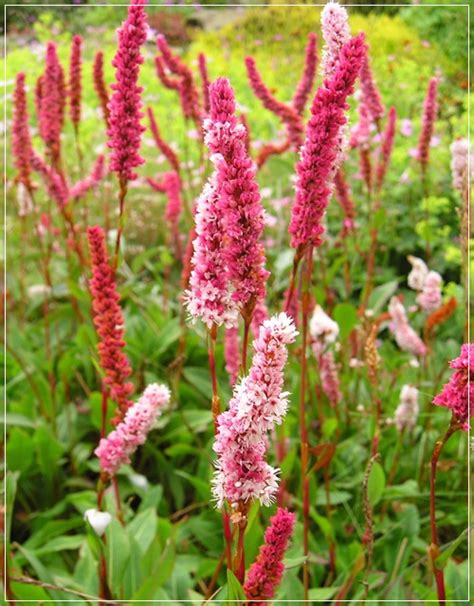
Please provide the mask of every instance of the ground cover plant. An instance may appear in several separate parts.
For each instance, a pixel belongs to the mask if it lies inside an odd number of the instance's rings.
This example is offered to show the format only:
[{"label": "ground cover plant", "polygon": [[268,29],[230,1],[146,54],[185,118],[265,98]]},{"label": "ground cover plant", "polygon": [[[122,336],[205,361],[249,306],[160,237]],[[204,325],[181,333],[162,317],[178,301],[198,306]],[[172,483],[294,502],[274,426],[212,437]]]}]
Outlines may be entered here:
[{"label": "ground cover plant", "polygon": [[328,603],[451,603],[468,599],[468,473],[472,346],[469,342],[470,147],[467,138],[466,58],[458,46],[452,58],[437,40],[423,39],[409,26],[408,12],[349,13],[339,5],[230,9],[230,18],[207,30],[195,26],[207,9],[161,16],[141,0],[124,7],[88,7],[88,19],[35,11],[32,25],[7,37],[7,160],[5,330],[6,447],[3,568],[5,597],[8,601],[201,604]]}]

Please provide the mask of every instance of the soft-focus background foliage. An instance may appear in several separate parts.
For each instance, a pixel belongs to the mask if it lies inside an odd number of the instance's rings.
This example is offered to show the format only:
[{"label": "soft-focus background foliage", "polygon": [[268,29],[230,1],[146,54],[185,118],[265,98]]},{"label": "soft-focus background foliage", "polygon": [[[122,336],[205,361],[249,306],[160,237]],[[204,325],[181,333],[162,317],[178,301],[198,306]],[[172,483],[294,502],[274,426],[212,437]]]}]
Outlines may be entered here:
[{"label": "soft-focus background foliage", "polygon": [[[397,138],[378,223],[381,247],[371,308],[381,312],[399,284],[409,305],[415,294],[406,290],[407,254],[422,256],[428,242],[433,252],[430,265],[445,277],[444,296],[455,296],[460,304],[455,317],[439,329],[429,369],[410,367],[410,356],[399,351],[385,332],[379,352],[383,360],[383,417],[393,416],[402,384],[416,382],[422,394],[420,422],[412,436],[404,436],[399,468],[393,485],[382,490],[376,520],[375,564],[370,579],[370,597],[403,601],[410,598],[435,599],[427,585],[428,507],[428,462],[430,449],[450,417],[447,410],[429,411],[429,402],[445,379],[446,361],[458,355],[463,325],[459,243],[458,198],[451,186],[449,145],[456,137],[466,136],[467,96],[467,9],[408,6],[395,11],[379,5],[373,11],[363,7],[351,10],[351,30],[367,32],[375,75],[386,107],[395,104],[399,117]],[[54,289],[51,293],[56,401],[51,400],[47,379],[50,369],[44,354],[41,323],[42,299],[31,290],[27,301],[20,299],[18,276],[20,242],[11,164],[7,162],[7,266],[8,356],[7,363],[9,499],[17,499],[7,510],[16,569],[42,580],[97,595],[94,542],[81,519],[85,510],[95,505],[95,483],[99,465],[92,455],[100,429],[100,388],[96,376],[95,334],[91,320],[76,326],[67,295],[73,293],[88,318],[90,299],[83,282],[69,280],[61,252],[53,261]],[[186,361],[181,382],[174,386],[173,411],[164,416],[134,461],[120,476],[120,487],[129,511],[137,514],[126,531],[114,522],[107,548],[119,556],[109,573],[112,586],[120,586],[125,595],[153,599],[199,599],[202,580],[211,577],[223,548],[219,514],[209,505],[212,437],[209,397],[211,391],[203,330],[199,327],[188,331]],[[196,70],[197,52],[205,51],[211,78],[229,76],[241,107],[248,115],[254,148],[278,135],[279,123],[251,94],[242,59],[252,53],[267,83],[280,100],[290,100],[301,72],[307,32],[320,30],[318,6],[279,7],[275,4],[255,9],[178,6],[149,8],[151,28],[164,33]],[[151,191],[142,178],[165,170],[148,132],[143,136],[143,152],[147,161],[128,197],[124,263],[119,278],[126,319],[126,340],[138,392],[153,380],[171,381],[180,333],[177,292],[164,305],[164,266],[172,263],[162,219],[165,197]],[[340,431],[337,454],[331,468],[332,520],[327,517],[322,476],[312,477],[312,518],[317,530],[311,536],[313,598],[330,599],[344,582],[361,552],[363,471],[368,457],[371,420],[365,411],[370,401],[365,371],[349,372],[346,365],[341,373],[345,397],[340,423],[330,415],[321,428],[314,413],[314,442],[331,439]],[[72,34],[84,35],[82,144],[87,170],[106,147],[105,132],[91,78],[93,54],[100,48],[105,52],[107,83],[113,82],[112,58],[116,47],[115,29],[126,15],[126,7],[71,6],[65,9],[26,6],[7,9],[7,97],[10,102],[16,72],[26,70],[31,113],[34,117],[32,88],[42,69],[46,41],[56,40],[62,62],[67,65]],[[265,207],[278,221],[265,235],[271,274],[269,306],[276,311],[287,286],[292,257],[286,233],[295,157],[289,154],[271,159],[259,175]],[[341,250],[333,246],[342,221],[339,207],[332,202],[328,215],[328,238],[315,265],[325,278],[314,281],[318,303],[332,305],[344,336],[341,347],[346,348],[364,278],[363,262],[351,247],[344,253],[349,260],[354,297],[345,298]],[[199,149],[189,128],[184,126],[175,94],[161,87],[153,71],[154,41],[149,39],[140,78],[146,106],[152,105],[166,139],[174,143],[187,163],[188,178],[197,196],[201,183]],[[466,527],[467,440],[458,435],[448,444],[439,478],[439,509],[442,545],[452,542]],[[435,74],[441,76],[438,119],[433,144],[428,198],[423,199],[418,168],[409,152],[416,146],[427,82]],[[466,599],[467,541],[462,541],[445,569],[451,599]],[[302,598],[299,566],[301,527],[298,523],[279,599]],[[291,409],[286,423],[291,446],[281,473],[297,495],[298,439],[296,406]],[[87,202],[90,224],[102,221],[103,204],[115,205],[116,182],[112,174]],[[347,164],[358,212],[360,246],[367,247],[365,202],[355,156]],[[383,469],[387,475],[399,448],[396,428],[385,426],[381,444]],[[269,513],[255,510],[246,548],[251,562],[260,544]],[[62,592],[13,583],[14,594],[25,599],[68,599]],[[323,587],[329,539],[336,537],[339,576],[328,589]],[[64,158],[68,174],[80,178],[70,123],[66,125]],[[27,249],[28,287],[42,282],[35,268],[35,249]],[[287,375],[293,402],[298,398],[297,361],[291,359]],[[223,400],[230,396],[221,347],[217,351]],[[412,135],[400,133],[402,120],[411,120]],[[172,267],[172,280],[179,283],[179,268]],[[352,99],[351,122],[357,120]],[[19,324],[20,310],[27,319]]]}]

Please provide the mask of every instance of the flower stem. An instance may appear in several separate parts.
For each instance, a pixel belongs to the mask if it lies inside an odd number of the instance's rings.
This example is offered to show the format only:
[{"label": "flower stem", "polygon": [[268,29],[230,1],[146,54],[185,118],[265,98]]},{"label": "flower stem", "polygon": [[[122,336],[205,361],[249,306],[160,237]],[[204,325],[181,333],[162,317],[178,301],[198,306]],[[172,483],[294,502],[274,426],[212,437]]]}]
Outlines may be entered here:
[{"label": "flower stem", "polygon": [[301,443],[300,458],[302,485],[303,517],[303,552],[306,559],[303,566],[304,599],[308,600],[310,578],[307,558],[309,553],[309,511],[310,507],[309,498],[309,478],[307,472],[309,457],[308,434],[307,430],[305,409],[307,380],[307,361],[306,354],[308,339],[308,329],[310,306],[310,299],[313,253],[313,248],[311,245],[306,252],[305,264],[303,270],[303,277],[301,301],[302,315],[302,340],[300,365],[301,371],[299,412],[300,420],[300,435]]},{"label": "flower stem", "polygon": [[435,492],[437,465],[443,448],[448,440],[461,426],[459,422],[453,416],[449,427],[444,436],[435,443],[431,461],[430,490],[430,515],[431,537],[431,544],[429,549],[429,553],[431,558],[432,566],[435,577],[439,604],[441,605],[446,603],[446,596],[444,580],[444,570],[437,567],[436,560],[439,554],[439,540],[436,521],[436,497]]},{"label": "flower stem", "polygon": [[211,407],[214,423],[214,433],[217,433],[217,420],[220,413],[220,401],[218,393],[218,385],[215,358],[215,350],[217,335],[217,327],[214,323],[208,332],[208,350],[209,364],[211,376],[212,388],[212,400]]},{"label": "flower stem", "polygon": [[121,178],[119,182],[120,187],[119,196],[119,222],[118,226],[116,243],[115,248],[114,260],[112,265],[114,273],[117,269],[118,265],[118,261],[120,250],[121,237],[123,230],[123,226],[124,206],[126,195],[128,190],[127,183],[126,179]]}]

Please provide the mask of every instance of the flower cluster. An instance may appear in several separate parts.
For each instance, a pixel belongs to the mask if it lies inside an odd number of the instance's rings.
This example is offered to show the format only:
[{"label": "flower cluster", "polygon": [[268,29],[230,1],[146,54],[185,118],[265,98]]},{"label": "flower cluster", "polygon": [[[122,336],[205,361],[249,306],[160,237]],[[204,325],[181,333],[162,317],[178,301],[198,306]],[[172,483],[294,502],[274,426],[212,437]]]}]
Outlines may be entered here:
[{"label": "flower cluster", "polygon": [[244,587],[245,594],[249,600],[248,606],[264,606],[267,600],[272,599],[281,581],[284,570],[283,558],[295,525],[295,515],[284,508],[278,508],[277,513],[271,518],[269,527],[265,531],[264,543],[260,548],[259,553],[255,561],[249,569]]},{"label": "flower cluster", "polygon": [[40,134],[45,143],[54,162],[58,162],[60,154],[60,136],[64,120],[64,109],[66,96],[65,91],[64,71],[59,61],[57,53],[57,48],[55,43],[49,42],[47,46],[46,55],[46,68],[41,80],[41,90],[39,112],[39,126]]},{"label": "flower cluster", "polygon": [[302,115],[310,94],[313,87],[316,73],[318,57],[317,52],[317,38],[316,34],[311,32],[308,36],[308,40],[305,52],[305,65],[303,73],[295,91],[292,102],[292,106],[299,115]]},{"label": "flower cluster", "polygon": [[430,271],[423,260],[412,256],[407,257],[412,266],[412,270],[408,276],[408,284],[410,288],[419,291],[416,300],[424,312],[431,312],[437,309],[441,306],[442,300],[441,290],[443,281],[441,275],[435,271]]},{"label": "flower cluster", "polygon": [[400,402],[395,412],[395,424],[398,430],[401,431],[405,429],[411,430],[415,427],[419,412],[419,408],[418,399],[419,393],[417,388],[411,385],[403,385],[400,395]]},{"label": "flower cluster", "polygon": [[362,97],[362,102],[367,108],[369,114],[372,120],[377,123],[383,116],[385,111],[381,99],[380,94],[376,86],[370,66],[369,60],[368,49],[366,49],[360,72],[360,78]]},{"label": "flower cluster", "polygon": [[180,174],[180,163],[178,157],[174,151],[171,147],[162,137],[157,123],[152,109],[150,106],[147,110],[149,120],[150,128],[153,138],[158,148],[168,161],[176,173]]},{"label": "flower cluster", "polygon": [[139,445],[143,444],[156,419],[162,412],[165,406],[169,405],[170,397],[169,389],[165,385],[150,384],[145,390],[139,400],[128,409],[123,419],[107,437],[101,439],[99,445],[94,452],[99,459],[101,469],[111,476],[116,474],[121,465],[130,463],[130,456],[135,452]]},{"label": "flower cluster", "polygon": [[339,129],[346,123],[345,113],[347,106],[346,99],[352,92],[364,56],[365,42],[362,34],[350,40],[343,46],[335,73],[318,89],[311,110],[312,115],[307,126],[306,137],[297,166],[296,196],[289,230],[292,236],[291,243],[294,248],[301,248],[307,245],[321,245],[321,236],[324,231],[321,223],[328,203],[331,190],[330,181],[333,175],[335,163],[340,153]]},{"label": "flower cluster", "polygon": [[92,264],[93,276],[89,283],[93,299],[94,321],[100,341],[98,345],[101,366],[107,375],[103,381],[110,391],[110,396],[118,405],[114,423],[120,422],[132,403],[129,397],[133,391],[133,385],[126,380],[132,372],[127,358],[123,350],[125,343],[123,339],[124,333],[124,321],[114,278],[114,274],[108,260],[104,231],[98,226],[88,228],[87,232]]},{"label": "flower cluster", "polygon": [[335,196],[344,213],[343,226],[341,232],[342,238],[347,237],[348,234],[355,229],[355,219],[356,213],[350,189],[342,169],[339,169],[335,174],[334,178]]},{"label": "flower cluster", "polygon": [[90,174],[82,180],[71,187],[69,191],[69,197],[72,199],[77,199],[83,197],[88,192],[96,187],[105,176],[106,169],[104,156],[100,154],[97,159],[95,164]]},{"label": "flower cluster", "polygon": [[258,97],[266,109],[277,115],[286,127],[288,134],[288,138],[294,150],[298,151],[302,145],[304,128],[300,115],[296,109],[290,105],[277,100],[263,82],[262,78],[256,66],[255,59],[249,55],[245,60],[249,82],[255,95]]},{"label": "flower cluster", "polygon": [[100,51],[95,54],[93,69],[93,79],[94,87],[98,97],[106,125],[109,126],[109,95],[104,77],[104,55],[102,51]]},{"label": "flower cluster", "polygon": [[321,14],[321,23],[322,33],[325,44],[323,49],[322,64],[322,74],[327,78],[334,74],[339,62],[339,57],[341,49],[350,39],[351,35],[348,20],[348,15],[346,9],[338,4],[338,2],[328,2],[325,6]]},{"label": "flower cluster", "polygon": [[140,110],[142,105],[141,98],[142,87],[137,85],[140,66],[144,60],[140,52],[140,48],[146,40],[147,21],[144,8],[145,0],[138,0],[129,6],[127,18],[118,31],[118,49],[112,63],[116,70],[116,83],[112,84],[113,93],[108,106],[109,114],[108,144],[111,149],[110,164],[111,170],[117,173],[121,182],[126,182],[136,178],[136,174],[133,169],[145,162],[139,154],[141,135],[146,128],[139,123],[143,115]]},{"label": "flower cluster", "polygon": [[339,334],[339,325],[329,317],[319,305],[316,305],[309,324],[309,330],[313,351],[318,362],[322,390],[327,396],[331,406],[335,407],[342,400],[338,370],[334,357],[334,352],[328,348],[335,343]]},{"label": "flower cluster", "polygon": [[[255,176],[255,167],[246,150],[245,143],[245,129],[235,118],[235,102],[234,93],[227,79],[219,78],[210,86],[210,117],[204,121],[205,141],[211,153],[211,160],[214,166],[214,173],[198,203],[196,222],[200,221],[193,260],[193,274],[191,278],[191,292],[188,299],[191,304],[188,308],[192,316],[196,316],[195,309],[205,309],[206,305],[202,295],[214,279],[219,285],[219,289],[208,294],[206,298],[211,301],[211,308],[219,307],[222,313],[215,320],[208,318],[218,324],[223,322],[226,314],[227,326],[237,304],[243,314],[252,315],[256,302],[265,297],[265,282],[269,274],[265,269],[265,255],[263,246],[260,241],[264,226],[264,213]],[[213,300],[219,292],[219,300]],[[225,311],[231,299],[231,306]],[[203,208],[208,216],[203,216]],[[215,256],[216,246],[219,252]]]},{"label": "flower cluster", "polygon": [[78,35],[74,35],[72,41],[70,60],[69,83],[68,94],[69,92],[69,105],[71,121],[77,127],[80,121],[81,115],[81,93],[82,89],[81,76],[82,67],[81,56],[81,52],[82,38]]},{"label": "flower cluster", "polygon": [[425,98],[423,111],[422,124],[417,151],[417,158],[421,165],[423,171],[425,171],[429,160],[429,150],[432,137],[438,108],[437,103],[437,96],[438,82],[437,78],[432,78],[429,83],[428,90]]},{"label": "flower cluster", "polygon": [[454,188],[461,192],[462,192],[467,188],[469,173],[469,165],[472,172],[474,169],[474,158],[471,152],[469,141],[466,139],[458,139],[451,144],[451,161],[452,183]]},{"label": "flower cluster", "polygon": [[43,176],[47,187],[48,193],[52,199],[56,202],[59,208],[63,209],[69,201],[69,191],[67,185],[57,171],[49,165],[37,154],[33,152],[30,159],[32,168]]},{"label": "flower cluster", "polygon": [[218,456],[213,484],[213,493],[219,507],[227,500],[232,505],[252,499],[259,499],[262,504],[269,505],[272,501],[277,490],[277,471],[266,462],[265,455],[267,448],[267,434],[277,424],[281,423],[288,406],[288,393],[282,391],[283,383],[283,372],[287,357],[286,346],[295,339],[297,333],[292,320],[283,313],[264,321],[257,338],[254,342],[254,354],[249,374],[235,386],[229,409],[218,417],[218,426],[214,449]]},{"label": "flower cluster", "polygon": [[335,343],[339,334],[339,325],[329,317],[324,311],[321,306],[316,305],[310,321],[309,328],[310,335],[312,339],[321,343],[323,347]]},{"label": "flower cluster", "polygon": [[12,149],[15,166],[18,172],[18,181],[28,189],[31,189],[31,180],[30,182],[32,149],[31,138],[28,123],[28,118],[27,103],[25,87],[25,74],[21,72],[17,74],[13,99],[12,143]]},{"label": "flower cluster", "polygon": [[403,305],[397,297],[392,297],[389,304],[389,312],[391,320],[390,327],[394,335],[398,346],[403,350],[418,356],[424,356],[426,353],[426,347],[421,339],[410,325],[407,318],[405,309]]},{"label": "flower cluster", "polygon": [[[184,116],[195,121],[198,126],[200,126],[202,117],[199,102],[199,96],[196,88],[191,70],[175,55],[171,51],[166,39],[163,35],[158,35],[157,40],[157,46],[162,55],[155,58],[155,62],[158,76],[163,84],[168,88],[176,90],[179,95]],[[176,78],[171,78],[166,74],[165,67],[176,76]]]},{"label": "flower cluster", "polygon": [[204,104],[204,108],[206,115],[209,111],[210,107],[210,101],[209,90],[210,82],[207,67],[206,58],[204,53],[199,53],[198,58],[198,63],[202,84],[203,98]]},{"label": "flower cluster", "polygon": [[451,409],[454,416],[461,424],[465,431],[469,431],[469,420],[474,414],[474,407],[471,405],[474,400],[474,372],[473,368],[474,350],[474,343],[462,344],[460,356],[450,362],[450,367],[455,370],[448,383],[444,385],[443,389],[440,394],[433,399],[433,403],[439,406],[443,406]]},{"label": "flower cluster", "polygon": [[383,136],[380,151],[380,157],[376,172],[375,186],[379,191],[384,181],[385,176],[390,160],[392,152],[396,130],[396,119],[397,117],[395,108],[391,107],[388,113],[387,122]]},{"label": "flower cluster", "polygon": [[178,258],[181,258],[181,235],[179,231],[179,221],[182,209],[181,186],[181,181],[178,173],[171,171],[163,174],[160,181],[149,178],[147,179],[150,185],[158,192],[166,193],[168,200],[165,212],[165,218],[171,233]]},{"label": "flower cluster", "polygon": [[225,367],[229,377],[229,381],[231,385],[235,384],[237,380],[240,368],[239,345],[239,334],[237,326],[233,326],[226,329],[224,341],[224,347]]}]

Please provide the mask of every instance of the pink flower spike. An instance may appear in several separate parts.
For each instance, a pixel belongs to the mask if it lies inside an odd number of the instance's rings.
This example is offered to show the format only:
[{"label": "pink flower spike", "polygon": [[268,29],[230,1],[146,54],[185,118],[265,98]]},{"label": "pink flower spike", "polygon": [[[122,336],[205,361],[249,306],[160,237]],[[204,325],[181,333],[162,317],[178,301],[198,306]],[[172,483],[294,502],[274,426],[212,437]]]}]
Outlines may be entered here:
[{"label": "pink flower spike", "polygon": [[294,203],[289,231],[292,236],[291,245],[301,250],[308,245],[319,246],[322,242],[321,236],[324,232],[322,221],[329,199],[334,168],[340,153],[340,129],[347,121],[345,113],[348,107],[345,99],[354,91],[354,84],[363,60],[365,47],[364,36],[361,34],[348,42],[341,50],[339,63],[333,76],[327,79],[317,92],[311,110],[311,117],[307,125],[305,142],[301,151],[301,156],[296,168],[297,174],[295,203]]},{"label": "pink flower spike", "polygon": [[380,94],[376,86],[370,66],[369,60],[368,49],[366,48],[363,61],[360,72],[360,78],[363,102],[367,107],[369,113],[373,121],[377,123],[383,117],[385,110],[381,100]]},{"label": "pink flower spike", "polygon": [[474,415],[474,407],[472,404],[474,400],[474,343],[462,344],[460,356],[450,362],[450,367],[455,370],[447,384],[445,384],[441,392],[432,400],[435,405],[446,407],[450,409],[455,417],[462,425],[463,431],[469,431],[469,421]]},{"label": "pink flower spike", "polygon": [[264,321],[268,319],[269,315],[267,307],[264,299],[259,299],[256,303],[252,319],[251,328],[254,338],[257,338],[259,334],[260,328]]},{"label": "pink flower spike", "polygon": [[300,115],[293,107],[277,100],[266,86],[263,81],[261,76],[257,69],[255,61],[253,57],[248,56],[245,60],[249,82],[255,95],[259,98],[265,108],[277,115],[286,127],[288,132],[288,137],[292,146],[295,151],[299,150],[302,144],[303,138],[303,126]]},{"label": "pink flower spike", "polygon": [[390,327],[395,337],[397,343],[401,350],[408,352],[414,355],[422,357],[426,355],[427,351],[426,347],[421,339],[410,325],[407,318],[405,308],[398,298],[394,296],[391,299],[389,305],[389,312],[392,322]]},{"label": "pink flower spike", "polygon": [[81,116],[81,99],[82,85],[81,78],[82,66],[81,51],[82,39],[80,35],[75,35],[72,40],[70,60],[69,83],[69,96],[70,114],[71,120],[77,129]]},{"label": "pink flower spike", "polygon": [[292,103],[293,107],[299,115],[303,114],[305,107],[314,84],[316,73],[318,57],[317,54],[317,38],[316,34],[311,32],[308,36],[308,41],[305,53],[305,64],[304,71],[295,91]]},{"label": "pink flower spike", "polygon": [[27,103],[25,85],[25,74],[21,72],[17,74],[15,88],[13,99],[12,142],[12,149],[15,166],[18,172],[18,182],[23,184],[27,190],[31,190],[31,182],[30,178],[31,172],[31,162],[32,150],[31,137],[29,129]]},{"label": "pink flower spike", "polygon": [[425,172],[429,161],[430,142],[433,135],[434,123],[436,119],[438,109],[437,100],[437,96],[438,82],[437,78],[432,78],[429,83],[428,90],[425,98],[420,136],[419,138],[416,156],[421,165],[423,173]]},{"label": "pink flower spike", "polygon": [[128,409],[122,422],[105,438],[101,439],[99,445],[94,452],[99,459],[101,469],[111,476],[115,475],[123,464],[130,463],[130,457],[145,441],[156,420],[162,413],[164,408],[170,403],[170,391],[165,385],[151,384],[145,390],[139,400]]},{"label": "pink flower spike", "polygon": [[158,148],[168,161],[176,173],[180,174],[180,163],[178,157],[174,151],[166,141],[162,137],[157,123],[152,109],[151,107],[147,107],[147,111],[150,127],[151,132],[154,140]]},{"label": "pink flower spike", "polygon": [[256,302],[265,297],[265,284],[269,274],[265,268],[265,254],[261,239],[264,227],[264,214],[256,178],[256,169],[246,150],[245,143],[245,129],[238,121],[235,115],[235,102],[234,93],[227,78],[218,78],[210,87],[210,117],[204,121],[205,141],[211,153],[211,160],[214,165],[216,178],[215,185],[220,214],[227,242],[223,249],[224,264],[233,288],[232,298],[239,305],[243,315],[250,319]]},{"label": "pink flower spike", "polygon": [[210,105],[209,90],[210,82],[208,74],[206,59],[204,53],[199,53],[198,58],[198,62],[201,78],[204,103],[204,109],[206,113],[209,113]]},{"label": "pink flower spike", "polygon": [[453,188],[461,192],[465,190],[468,184],[469,173],[469,169],[474,173],[474,157],[472,154],[468,139],[457,139],[450,145],[451,155],[451,168]]},{"label": "pink flower spike", "polygon": [[229,328],[237,323],[238,309],[236,304],[232,299],[228,276],[224,260],[224,228],[222,214],[219,204],[219,196],[217,192],[215,175],[205,186],[202,193],[197,202],[195,214],[195,226],[196,234],[193,245],[194,251],[191,262],[192,271],[189,280],[189,288],[185,293],[184,298],[188,312],[193,320],[201,319],[210,330],[214,324],[218,326],[224,324]]},{"label": "pink flower spike", "polygon": [[109,94],[106,83],[105,83],[103,66],[104,56],[103,52],[100,51],[95,54],[93,69],[93,77],[94,87],[98,96],[103,115],[107,128],[109,124],[109,110],[108,106],[109,102]]},{"label": "pink flower spike", "polygon": [[376,187],[379,191],[383,184],[386,172],[390,162],[396,130],[396,111],[394,107],[391,107],[388,113],[386,127],[384,132],[381,146],[379,163],[376,170]]},{"label": "pink flower spike", "polygon": [[44,161],[40,156],[33,152],[31,158],[31,167],[37,172],[43,175],[45,181],[47,186],[48,192],[51,197],[57,204],[60,209],[65,207],[69,200],[69,192],[68,187],[56,170],[48,165]]},{"label": "pink flower spike", "polygon": [[325,78],[332,76],[335,72],[339,62],[339,57],[341,49],[351,39],[347,10],[336,2],[328,2],[325,6],[321,14],[321,25],[323,37],[325,44],[323,49],[322,66],[322,72]]},{"label": "pink flower spike", "polygon": [[264,544],[260,548],[258,556],[248,571],[244,589],[246,595],[249,600],[248,606],[265,606],[267,600],[273,598],[282,578],[284,570],[283,558],[295,526],[295,515],[284,508],[278,508],[277,513],[271,518],[269,526],[265,532]]},{"label": "pink flower spike", "polygon": [[106,373],[103,383],[110,391],[111,398],[117,403],[118,407],[113,423],[117,423],[121,421],[132,403],[129,398],[133,391],[133,385],[127,381],[132,371],[127,358],[123,350],[125,345],[124,336],[124,319],[119,303],[120,297],[117,291],[114,274],[109,262],[106,248],[105,233],[99,226],[89,227],[87,231],[93,274],[90,284],[93,302],[94,322],[99,339],[98,349],[101,367]]},{"label": "pink flower spike", "polygon": [[82,197],[91,190],[98,186],[100,182],[104,177],[106,172],[105,165],[105,158],[101,153],[97,159],[92,171],[91,174],[84,179],[80,181],[70,188],[69,195],[70,199],[78,199]]},{"label": "pink flower spike", "polygon": [[64,79],[64,73],[57,56],[57,48],[55,43],[49,42],[47,46],[46,55],[46,68],[41,83],[41,95],[39,121],[39,127],[40,133],[54,162],[57,163],[60,156],[60,136],[64,119],[65,90]]},{"label": "pink flower spike", "polygon": [[333,352],[329,351],[319,354],[317,346],[315,352],[318,358],[321,383],[322,389],[329,401],[330,405],[334,408],[339,404],[342,399],[342,395],[340,391],[340,384],[337,366],[335,361]]},{"label": "pink flower spike", "polygon": [[109,103],[109,127],[108,132],[109,140],[108,144],[111,149],[110,162],[110,167],[112,171],[116,172],[121,182],[125,183],[138,177],[133,169],[145,162],[139,154],[141,135],[146,128],[139,123],[143,115],[140,110],[142,106],[141,97],[142,87],[137,85],[140,66],[144,60],[139,48],[145,43],[147,34],[147,20],[144,8],[145,0],[139,0],[129,6],[127,18],[122,24],[118,31],[118,49],[112,63],[116,70],[116,83],[112,84],[113,94]]},{"label": "pink flower spike", "polygon": [[339,169],[336,173],[334,178],[335,192],[335,196],[344,213],[343,228],[342,226],[341,234],[344,239],[348,234],[355,229],[355,219],[356,213],[350,189],[345,178],[343,170]]},{"label": "pink flower spike", "polygon": [[429,271],[425,279],[422,290],[416,299],[422,310],[426,312],[431,312],[439,308],[442,303],[442,296],[441,292],[442,284],[442,277],[437,271]]},{"label": "pink flower spike", "polygon": [[281,424],[288,407],[288,393],[283,391],[283,372],[287,359],[287,345],[293,342],[297,333],[293,322],[286,314],[282,313],[265,321],[261,327],[258,338],[254,342],[254,355],[248,376],[235,386],[229,409],[218,417],[218,425],[214,449],[218,456],[213,484],[213,494],[220,508],[226,499],[231,505],[257,498],[264,505],[268,506],[272,502],[277,490],[277,471],[266,462],[265,455],[267,448],[267,435],[276,425]]}]

